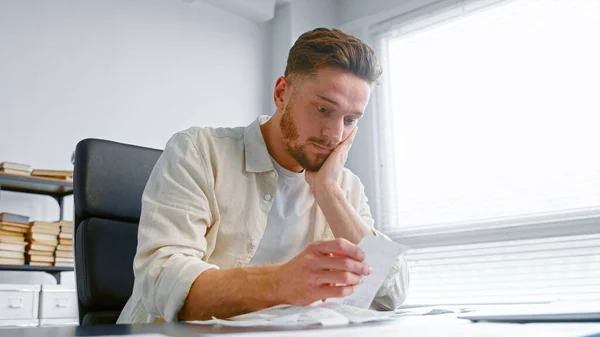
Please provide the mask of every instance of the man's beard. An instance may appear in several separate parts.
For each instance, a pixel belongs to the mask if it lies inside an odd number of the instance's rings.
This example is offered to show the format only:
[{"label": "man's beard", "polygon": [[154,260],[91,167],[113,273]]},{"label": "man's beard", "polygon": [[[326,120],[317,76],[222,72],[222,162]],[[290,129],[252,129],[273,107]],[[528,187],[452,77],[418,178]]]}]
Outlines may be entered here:
[{"label": "man's beard", "polygon": [[[316,160],[312,161],[309,158],[305,150],[305,144],[295,144],[299,137],[296,127],[291,117],[292,101],[285,107],[280,123],[280,127],[283,135],[283,142],[287,152],[307,171],[316,172],[321,168],[325,161],[329,156],[329,154],[316,154]],[[317,144],[326,145],[326,142],[316,139],[312,140]]]}]

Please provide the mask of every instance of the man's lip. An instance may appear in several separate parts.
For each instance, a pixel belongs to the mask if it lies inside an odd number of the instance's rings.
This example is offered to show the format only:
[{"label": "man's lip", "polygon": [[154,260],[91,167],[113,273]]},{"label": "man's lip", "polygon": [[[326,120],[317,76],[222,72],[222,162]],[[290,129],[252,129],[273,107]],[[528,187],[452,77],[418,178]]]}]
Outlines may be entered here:
[{"label": "man's lip", "polygon": [[320,145],[316,143],[311,143],[321,152],[326,153],[330,153],[333,149]]}]

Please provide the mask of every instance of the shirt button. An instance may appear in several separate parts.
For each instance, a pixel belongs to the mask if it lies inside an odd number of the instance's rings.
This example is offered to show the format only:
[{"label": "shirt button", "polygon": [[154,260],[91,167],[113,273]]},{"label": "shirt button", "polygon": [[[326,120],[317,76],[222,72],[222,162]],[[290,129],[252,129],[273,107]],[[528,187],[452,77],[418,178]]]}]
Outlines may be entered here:
[{"label": "shirt button", "polygon": [[258,245],[258,240],[252,240],[251,243],[252,246],[255,247]]},{"label": "shirt button", "polygon": [[276,173],[275,172],[271,172],[270,175],[271,178],[276,178]]},{"label": "shirt button", "polygon": [[264,198],[266,201],[270,201],[272,198],[273,197],[269,194],[266,194],[264,197]]}]

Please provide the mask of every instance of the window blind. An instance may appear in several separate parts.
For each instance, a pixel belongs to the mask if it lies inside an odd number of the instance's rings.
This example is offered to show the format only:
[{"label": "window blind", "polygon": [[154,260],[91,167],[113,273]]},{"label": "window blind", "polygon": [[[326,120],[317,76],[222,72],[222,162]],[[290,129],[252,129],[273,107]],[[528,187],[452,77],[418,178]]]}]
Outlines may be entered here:
[{"label": "window blind", "polygon": [[584,235],[539,239],[415,249],[408,252],[406,256],[411,274],[411,284],[405,305],[473,304],[516,303],[528,303],[549,302],[559,300],[600,300],[600,235]]}]

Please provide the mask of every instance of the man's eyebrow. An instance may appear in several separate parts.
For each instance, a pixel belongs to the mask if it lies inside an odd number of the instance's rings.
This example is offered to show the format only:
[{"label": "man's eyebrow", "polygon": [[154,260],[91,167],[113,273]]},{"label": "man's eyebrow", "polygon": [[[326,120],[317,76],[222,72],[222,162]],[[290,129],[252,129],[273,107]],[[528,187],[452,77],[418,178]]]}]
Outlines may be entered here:
[{"label": "man's eyebrow", "polygon": [[317,93],[317,97],[334,105],[338,106],[339,104],[334,100],[325,96],[318,94]]}]

